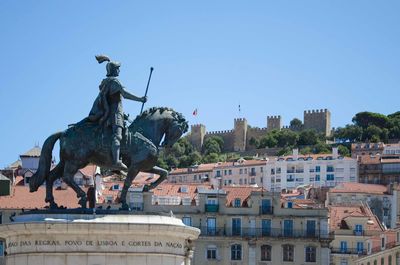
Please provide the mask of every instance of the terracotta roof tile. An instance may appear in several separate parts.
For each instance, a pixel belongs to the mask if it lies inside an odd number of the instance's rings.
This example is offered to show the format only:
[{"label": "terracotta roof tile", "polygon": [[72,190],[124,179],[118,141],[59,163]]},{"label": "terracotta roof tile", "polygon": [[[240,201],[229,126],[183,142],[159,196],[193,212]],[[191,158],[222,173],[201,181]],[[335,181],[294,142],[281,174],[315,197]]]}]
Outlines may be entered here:
[{"label": "terracotta roof tile", "polygon": [[227,186],[222,188],[223,190],[227,192],[226,201],[226,206],[233,206],[234,202],[234,200],[238,198],[239,199],[241,200],[241,206],[243,207],[247,207],[247,202],[250,197],[252,191],[261,191],[265,189],[259,187],[245,186]]},{"label": "terracotta roof tile", "polygon": [[332,193],[357,193],[376,194],[387,194],[387,187],[383,185],[373,184],[355,183],[345,182],[347,183],[342,183],[333,188],[331,188],[329,192]]},{"label": "terracotta roof tile", "polygon": [[368,220],[373,221],[369,224],[365,224],[366,226],[365,230],[372,231],[384,231],[383,227],[378,219],[371,211],[367,206],[361,205],[352,205],[348,206],[328,206],[329,211],[330,215],[330,231],[334,231],[342,229],[342,221],[346,221],[347,218],[368,218]]},{"label": "terracotta roof tile", "polygon": [[[46,195],[45,186],[39,187],[38,191],[30,194],[28,186],[13,186],[12,193],[10,196],[0,196],[0,209],[36,209],[34,208],[42,209],[47,205],[44,200]],[[70,187],[65,190],[61,190],[53,189],[53,193],[55,198],[55,202],[60,206],[62,205],[68,208],[79,208],[78,200],[75,192]],[[84,189],[85,193],[88,190]]]}]

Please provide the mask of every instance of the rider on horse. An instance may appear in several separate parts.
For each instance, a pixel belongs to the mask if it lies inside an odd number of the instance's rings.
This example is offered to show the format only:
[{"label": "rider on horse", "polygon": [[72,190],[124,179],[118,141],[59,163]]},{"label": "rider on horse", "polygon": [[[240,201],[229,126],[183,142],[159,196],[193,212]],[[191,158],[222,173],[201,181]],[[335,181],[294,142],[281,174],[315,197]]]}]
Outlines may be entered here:
[{"label": "rider on horse", "polygon": [[97,61],[101,63],[108,60],[106,67],[107,73],[107,77],[103,79],[99,87],[99,93],[94,103],[87,119],[92,122],[97,122],[101,125],[112,128],[112,144],[111,148],[113,161],[113,168],[120,170],[127,170],[126,165],[120,160],[120,148],[124,126],[124,114],[122,104],[122,97],[128,99],[144,103],[147,101],[147,97],[138,97],[126,91],[125,89],[118,79],[120,63],[112,61],[106,56],[102,55],[103,56],[96,56]]}]

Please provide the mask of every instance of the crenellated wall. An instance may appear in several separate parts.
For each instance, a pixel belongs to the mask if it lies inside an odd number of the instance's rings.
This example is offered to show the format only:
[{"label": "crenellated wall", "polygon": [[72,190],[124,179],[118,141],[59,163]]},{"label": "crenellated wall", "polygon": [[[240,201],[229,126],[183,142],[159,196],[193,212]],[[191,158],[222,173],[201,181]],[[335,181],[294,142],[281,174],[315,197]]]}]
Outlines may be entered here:
[{"label": "crenellated wall", "polygon": [[206,132],[206,127],[202,124],[195,124],[191,126],[191,131],[188,137],[190,141],[197,150],[201,150],[205,140],[213,136],[220,136],[224,141],[224,152],[240,151],[241,152],[251,150],[255,148],[249,144],[250,139],[254,138],[258,140],[269,131],[276,129],[289,129],[295,131],[300,131],[304,129],[314,129],[319,132],[323,133],[328,136],[331,132],[331,127],[330,123],[331,115],[328,109],[322,109],[320,110],[308,110],[304,111],[304,125],[299,127],[287,126],[282,126],[282,117],[279,115],[271,116],[267,116],[267,127],[263,128],[253,128],[249,127],[246,118],[238,118],[234,119],[234,126],[233,130],[226,130]]},{"label": "crenellated wall", "polygon": [[331,132],[331,114],[329,110],[325,109],[319,109],[315,110],[308,110],[304,111],[304,129],[313,129],[317,131],[318,132],[323,133],[327,136],[329,136]]}]

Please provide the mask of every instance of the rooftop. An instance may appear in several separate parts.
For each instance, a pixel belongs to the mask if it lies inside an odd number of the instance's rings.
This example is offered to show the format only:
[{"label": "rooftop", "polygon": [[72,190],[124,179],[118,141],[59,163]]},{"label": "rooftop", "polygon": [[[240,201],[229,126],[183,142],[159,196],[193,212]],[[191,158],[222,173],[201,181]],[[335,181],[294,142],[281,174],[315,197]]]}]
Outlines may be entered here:
[{"label": "rooftop", "polygon": [[40,157],[41,152],[41,148],[38,146],[36,146],[34,147],[23,154],[20,155],[20,157]]},{"label": "rooftop", "polygon": [[331,188],[329,192],[332,193],[357,193],[376,194],[387,194],[387,187],[383,185],[372,184],[356,183],[346,182],[348,183],[342,183],[333,188]]}]

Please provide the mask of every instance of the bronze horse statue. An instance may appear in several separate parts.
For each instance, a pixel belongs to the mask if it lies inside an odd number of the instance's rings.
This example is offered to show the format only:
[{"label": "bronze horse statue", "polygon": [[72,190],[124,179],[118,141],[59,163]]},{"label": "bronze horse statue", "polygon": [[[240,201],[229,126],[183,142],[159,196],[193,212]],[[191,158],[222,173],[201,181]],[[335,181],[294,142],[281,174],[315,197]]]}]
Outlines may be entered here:
[{"label": "bronze horse statue", "polygon": [[[31,192],[35,192],[46,180],[46,195],[45,202],[49,203],[50,208],[58,208],[53,195],[53,184],[56,179],[60,178],[76,192],[81,208],[86,208],[87,197],[85,193],[74,180],[74,176],[77,171],[90,163],[106,168],[110,168],[112,164],[111,143],[111,129],[103,127],[97,123],[81,122],[64,131],[56,133],[48,137],[43,145],[38,170],[31,178],[29,184]],[[121,155],[123,162],[128,168],[127,174],[121,194],[122,209],[129,209],[126,199],[128,189],[139,171],[158,174],[160,175],[159,179],[145,187],[148,190],[154,188],[164,180],[168,174],[166,170],[156,166],[161,141],[164,140],[161,146],[170,147],[188,130],[188,123],[181,114],[169,108],[157,108],[153,107],[140,114],[129,126],[121,148]],[[53,146],[57,140],[60,140],[60,161],[54,169],[50,170]]]}]

